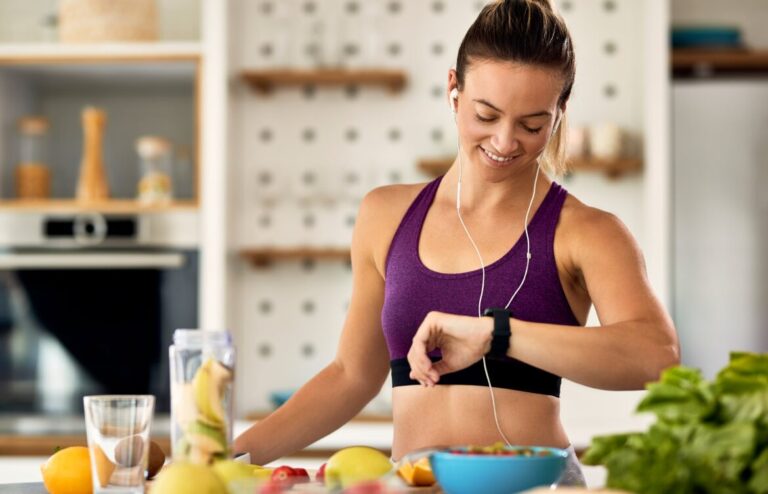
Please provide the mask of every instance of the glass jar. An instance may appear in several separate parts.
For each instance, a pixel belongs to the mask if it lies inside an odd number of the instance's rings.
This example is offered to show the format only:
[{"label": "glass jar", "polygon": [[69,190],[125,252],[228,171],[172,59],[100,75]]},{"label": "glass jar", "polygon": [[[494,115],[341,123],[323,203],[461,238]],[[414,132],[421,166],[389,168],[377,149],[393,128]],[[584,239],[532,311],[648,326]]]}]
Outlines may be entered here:
[{"label": "glass jar", "polygon": [[136,142],[136,149],[139,156],[141,178],[138,185],[138,200],[144,204],[167,204],[172,200],[173,194],[171,175],[172,171],[172,145],[168,140],[157,136],[142,136]]},{"label": "glass jar", "polygon": [[191,149],[187,146],[177,146],[173,166],[173,176],[172,180],[173,192],[173,197],[177,199],[184,199],[188,200],[195,199],[196,195],[195,186],[195,169]]},{"label": "glass jar", "polygon": [[21,118],[18,123],[19,137],[19,161],[15,169],[16,192],[17,197],[21,199],[42,199],[50,197],[51,177],[50,170],[47,164],[48,138],[49,122],[47,118],[39,116],[27,116]]},{"label": "glass jar", "polygon": [[169,351],[171,387],[171,435],[173,460],[189,461],[200,464],[208,464],[217,459],[230,457],[231,451],[233,412],[233,393],[235,354],[231,334],[225,331],[178,329],[174,332],[173,341]]}]

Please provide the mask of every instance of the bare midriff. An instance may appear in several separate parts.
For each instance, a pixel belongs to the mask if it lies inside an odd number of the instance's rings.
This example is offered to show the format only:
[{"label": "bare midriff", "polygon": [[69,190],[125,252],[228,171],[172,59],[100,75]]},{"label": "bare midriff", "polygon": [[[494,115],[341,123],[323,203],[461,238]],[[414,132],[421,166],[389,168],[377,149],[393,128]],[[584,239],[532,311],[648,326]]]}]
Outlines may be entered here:
[{"label": "bare midriff", "polygon": [[[393,391],[393,411],[394,433],[392,452],[394,460],[415,449],[439,446],[477,445],[489,445],[503,440],[496,427],[490,393],[488,386],[440,385],[430,388],[414,385],[394,387]],[[494,388],[497,412],[502,429],[508,440],[515,445],[535,445],[567,448],[569,442],[559,418],[559,399],[553,396],[505,389]]]}]

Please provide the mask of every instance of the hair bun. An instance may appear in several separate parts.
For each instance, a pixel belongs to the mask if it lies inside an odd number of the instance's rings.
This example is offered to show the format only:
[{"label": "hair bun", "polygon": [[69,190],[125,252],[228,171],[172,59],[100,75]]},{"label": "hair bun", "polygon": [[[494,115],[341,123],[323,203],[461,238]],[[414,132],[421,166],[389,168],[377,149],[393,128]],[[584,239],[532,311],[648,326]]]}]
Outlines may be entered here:
[{"label": "hair bun", "polygon": [[553,0],[525,0],[532,4],[535,4],[541,7],[542,9],[552,11],[550,12],[558,13],[558,10]]}]

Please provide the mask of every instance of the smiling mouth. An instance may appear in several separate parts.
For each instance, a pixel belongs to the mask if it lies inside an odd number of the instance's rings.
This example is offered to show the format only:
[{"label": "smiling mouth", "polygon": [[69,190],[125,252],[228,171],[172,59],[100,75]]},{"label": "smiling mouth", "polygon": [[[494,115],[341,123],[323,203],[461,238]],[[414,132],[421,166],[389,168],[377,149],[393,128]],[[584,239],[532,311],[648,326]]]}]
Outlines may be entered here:
[{"label": "smiling mouth", "polygon": [[509,156],[511,157],[505,157],[499,156],[489,151],[481,146],[479,146],[483,153],[492,160],[499,163],[503,163],[510,162],[520,155]]}]

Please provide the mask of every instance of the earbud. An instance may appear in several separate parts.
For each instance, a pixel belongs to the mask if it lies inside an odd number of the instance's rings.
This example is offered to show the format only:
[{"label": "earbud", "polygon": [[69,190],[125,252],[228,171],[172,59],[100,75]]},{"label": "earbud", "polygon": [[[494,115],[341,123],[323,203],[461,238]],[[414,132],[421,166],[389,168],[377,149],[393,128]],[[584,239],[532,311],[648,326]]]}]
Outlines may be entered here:
[{"label": "earbud", "polygon": [[561,121],[562,115],[563,114],[559,113],[552,130],[551,132],[551,136],[549,137],[553,137],[557,131],[559,127]]},{"label": "earbud", "polygon": [[453,88],[450,93],[450,98],[449,103],[451,111],[455,119],[456,116],[457,110],[457,104],[459,93],[458,89],[457,88]]}]

